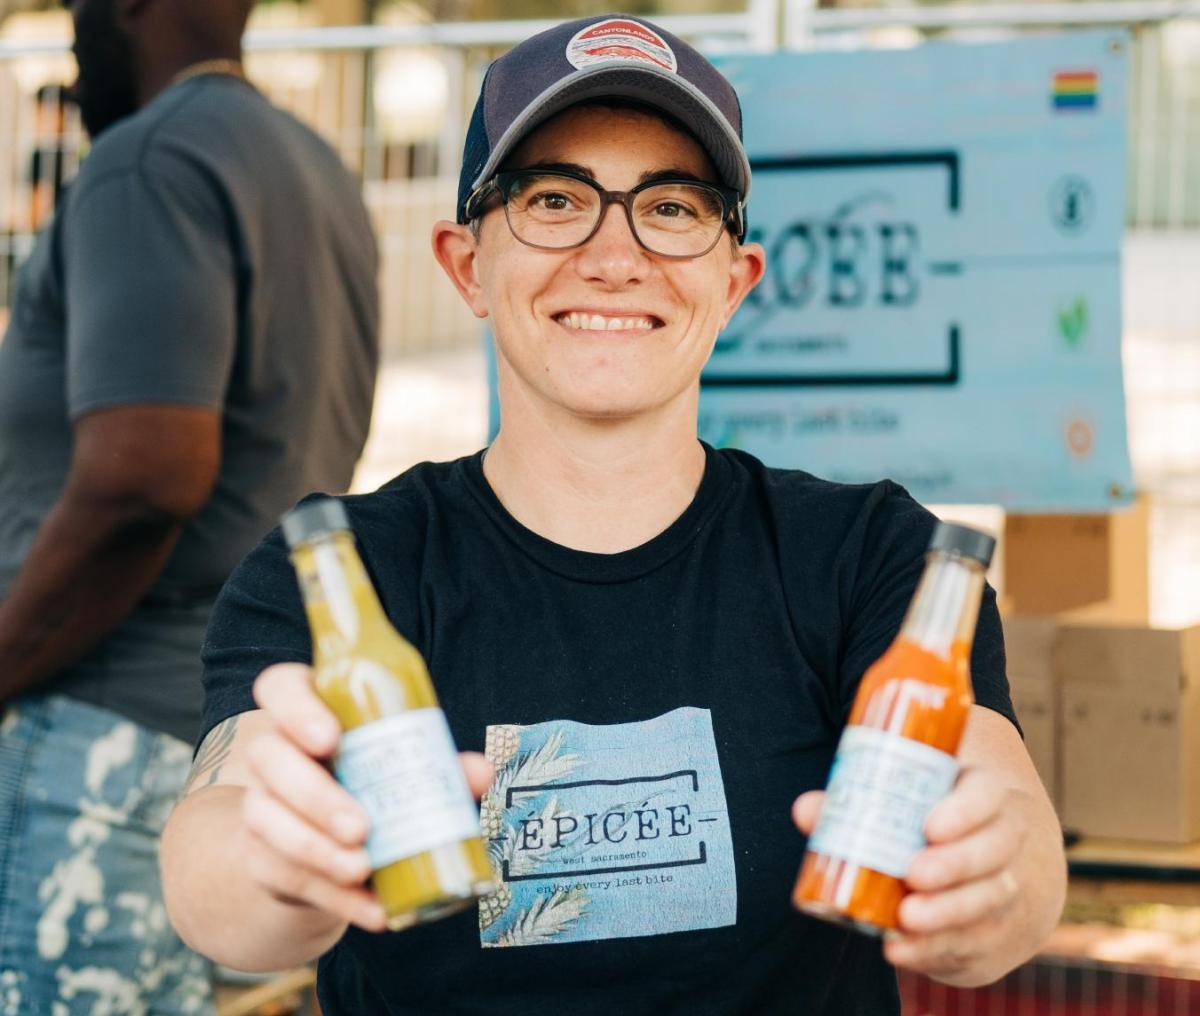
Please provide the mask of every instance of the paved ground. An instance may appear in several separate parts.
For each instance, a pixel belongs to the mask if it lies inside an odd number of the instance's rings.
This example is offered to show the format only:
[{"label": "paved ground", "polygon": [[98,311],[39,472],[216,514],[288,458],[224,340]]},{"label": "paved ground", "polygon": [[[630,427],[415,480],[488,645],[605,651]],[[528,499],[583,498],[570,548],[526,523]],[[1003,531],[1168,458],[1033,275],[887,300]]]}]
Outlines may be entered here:
[{"label": "paved ground", "polygon": [[380,376],[371,433],[352,486],[355,491],[371,490],[417,462],[453,459],[477,450],[485,444],[487,433],[487,388],[484,356],[480,349],[432,354],[395,360],[385,365]]}]

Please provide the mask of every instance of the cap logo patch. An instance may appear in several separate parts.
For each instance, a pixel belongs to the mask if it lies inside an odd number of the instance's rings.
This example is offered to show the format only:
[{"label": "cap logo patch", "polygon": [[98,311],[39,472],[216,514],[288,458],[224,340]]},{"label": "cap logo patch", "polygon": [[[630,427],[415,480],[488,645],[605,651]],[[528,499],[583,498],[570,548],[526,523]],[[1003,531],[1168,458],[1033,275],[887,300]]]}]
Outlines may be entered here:
[{"label": "cap logo patch", "polygon": [[612,18],[589,26],[577,33],[566,46],[566,58],[575,68],[580,69],[608,62],[641,61],[671,72],[677,72],[677,61],[672,49],[661,36],[641,23],[625,18]]}]

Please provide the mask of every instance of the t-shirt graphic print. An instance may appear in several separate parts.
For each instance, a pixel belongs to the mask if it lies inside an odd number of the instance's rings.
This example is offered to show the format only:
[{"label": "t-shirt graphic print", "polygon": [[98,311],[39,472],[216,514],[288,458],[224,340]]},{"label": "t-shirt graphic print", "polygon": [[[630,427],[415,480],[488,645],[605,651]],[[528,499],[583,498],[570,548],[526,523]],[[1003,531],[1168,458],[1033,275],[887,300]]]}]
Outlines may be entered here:
[{"label": "t-shirt graphic print", "polygon": [[652,935],[732,925],[737,921],[737,888],[729,820],[710,711],[686,706],[647,721],[601,726],[558,720],[526,726],[496,725],[487,729],[486,754],[497,770],[495,780],[481,801],[481,830],[502,885],[480,903],[480,934],[483,947],[510,947]]}]

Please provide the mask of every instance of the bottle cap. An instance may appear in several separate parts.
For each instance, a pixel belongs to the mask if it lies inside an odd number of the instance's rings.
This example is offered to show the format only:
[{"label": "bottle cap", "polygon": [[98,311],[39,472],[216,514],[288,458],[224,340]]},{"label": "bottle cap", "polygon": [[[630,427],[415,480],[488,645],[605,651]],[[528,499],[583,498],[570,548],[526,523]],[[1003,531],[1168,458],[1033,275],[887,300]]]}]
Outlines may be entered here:
[{"label": "bottle cap", "polygon": [[939,522],[934,530],[929,550],[967,557],[980,562],[985,568],[989,566],[996,544],[995,538],[987,533],[962,525],[944,522]]},{"label": "bottle cap", "polygon": [[346,512],[340,500],[332,497],[322,497],[305,502],[282,516],[282,531],[289,548],[341,530],[349,530],[350,526]]}]

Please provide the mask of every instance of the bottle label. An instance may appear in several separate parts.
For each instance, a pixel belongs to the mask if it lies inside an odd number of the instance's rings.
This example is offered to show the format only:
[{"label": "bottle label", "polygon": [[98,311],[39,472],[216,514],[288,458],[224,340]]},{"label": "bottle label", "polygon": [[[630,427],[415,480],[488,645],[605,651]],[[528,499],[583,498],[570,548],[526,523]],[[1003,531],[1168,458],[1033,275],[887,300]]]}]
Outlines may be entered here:
[{"label": "bottle label", "polygon": [[478,813],[466,783],[444,713],[438,707],[406,711],[344,732],[334,767],[337,779],[365,809],[371,825],[366,847],[373,870],[436,847],[479,836]]},{"label": "bottle label", "polygon": [[808,844],[809,850],[903,879],[914,856],[925,847],[924,824],[930,811],[953,787],[959,767],[954,757],[930,746],[875,728],[852,724],[844,731],[835,756],[820,820]]}]

